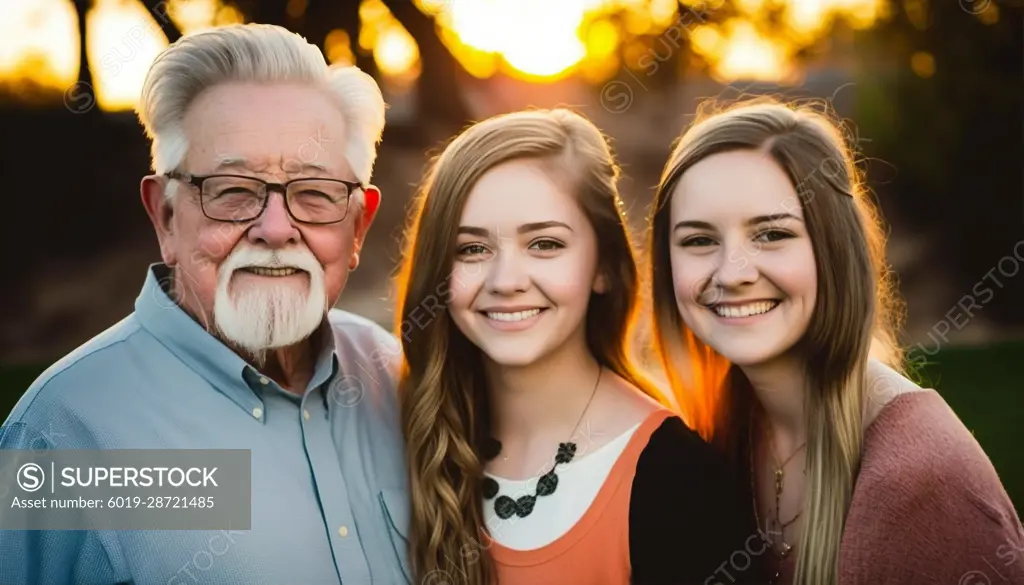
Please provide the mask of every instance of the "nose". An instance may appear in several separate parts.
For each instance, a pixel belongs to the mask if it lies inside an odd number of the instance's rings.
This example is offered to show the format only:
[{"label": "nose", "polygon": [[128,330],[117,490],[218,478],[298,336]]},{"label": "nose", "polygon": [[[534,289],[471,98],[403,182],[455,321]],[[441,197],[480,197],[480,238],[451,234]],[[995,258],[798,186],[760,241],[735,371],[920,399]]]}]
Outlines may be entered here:
[{"label": "nose", "polygon": [[300,233],[289,214],[285,206],[284,198],[279,192],[269,193],[269,199],[263,213],[255,221],[248,231],[247,236],[250,242],[254,244],[260,244],[273,248],[280,248],[298,243],[301,237]]},{"label": "nose", "polygon": [[717,263],[717,268],[713,276],[713,281],[724,288],[732,288],[747,284],[752,284],[758,279],[759,273],[756,266],[757,249],[749,250],[741,245],[729,247],[723,247],[723,255]]},{"label": "nose", "polygon": [[530,278],[523,266],[523,260],[512,250],[501,250],[496,255],[495,260],[491,263],[491,267],[487,281],[487,288],[494,294],[508,295],[528,290]]}]

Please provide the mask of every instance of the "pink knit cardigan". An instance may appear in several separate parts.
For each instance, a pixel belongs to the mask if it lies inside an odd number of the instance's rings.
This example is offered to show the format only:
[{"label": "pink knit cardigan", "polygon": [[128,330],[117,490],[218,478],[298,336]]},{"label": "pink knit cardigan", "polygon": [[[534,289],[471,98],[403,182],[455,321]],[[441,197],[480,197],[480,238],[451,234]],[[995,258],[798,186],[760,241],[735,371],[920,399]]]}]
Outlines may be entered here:
[{"label": "pink knit cardigan", "polygon": [[934,389],[900,395],[884,408],[866,432],[861,469],[856,484],[840,549],[840,585],[1024,585],[1024,528],[988,457],[965,426]]}]

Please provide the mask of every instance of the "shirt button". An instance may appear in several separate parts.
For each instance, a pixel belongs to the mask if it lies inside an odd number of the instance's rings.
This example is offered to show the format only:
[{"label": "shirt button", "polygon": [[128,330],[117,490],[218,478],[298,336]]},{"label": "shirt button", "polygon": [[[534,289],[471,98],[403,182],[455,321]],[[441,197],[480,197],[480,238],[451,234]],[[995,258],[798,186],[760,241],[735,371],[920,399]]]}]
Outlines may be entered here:
[{"label": "shirt button", "polygon": [[260,383],[264,385],[265,385],[269,384],[269,380],[267,377],[263,376],[261,376],[260,379]]},{"label": "shirt button", "polygon": [[348,534],[348,528],[343,525],[339,527],[338,532],[341,537],[346,537]]},{"label": "shirt button", "polygon": [[303,415],[304,419],[308,421],[310,419],[310,415],[309,411],[304,409],[303,411]]},{"label": "shirt button", "polygon": [[262,408],[258,407],[254,407],[252,411],[252,415],[256,418],[258,419],[262,417],[263,412]]}]

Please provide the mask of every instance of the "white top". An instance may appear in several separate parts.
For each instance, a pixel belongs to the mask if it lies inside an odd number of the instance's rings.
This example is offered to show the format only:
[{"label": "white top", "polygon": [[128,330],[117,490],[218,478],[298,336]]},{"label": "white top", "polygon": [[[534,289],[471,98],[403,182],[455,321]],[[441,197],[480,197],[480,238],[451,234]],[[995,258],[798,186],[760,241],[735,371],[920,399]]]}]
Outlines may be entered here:
[{"label": "white top", "polygon": [[581,445],[572,461],[567,464],[559,464],[557,468],[558,484],[554,493],[546,496],[538,496],[532,513],[523,518],[514,514],[505,520],[498,517],[493,504],[503,494],[516,499],[523,496],[535,494],[537,480],[551,468],[531,478],[523,480],[511,480],[489,474],[499,485],[498,495],[489,500],[484,500],[484,519],[492,539],[509,548],[519,550],[529,550],[542,547],[553,542],[566,533],[580,520],[590,506],[606,479],[611,469],[640,423],[590,453],[585,453],[585,445]]}]

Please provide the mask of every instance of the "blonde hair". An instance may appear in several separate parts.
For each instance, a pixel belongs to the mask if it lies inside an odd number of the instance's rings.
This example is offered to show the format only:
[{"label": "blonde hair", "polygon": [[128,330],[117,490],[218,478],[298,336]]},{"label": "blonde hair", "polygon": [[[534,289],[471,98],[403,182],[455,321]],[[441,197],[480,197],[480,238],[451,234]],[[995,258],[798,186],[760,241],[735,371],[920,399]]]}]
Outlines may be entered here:
[{"label": "blonde hair", "polygon": [[665,369],[674,395],[687,423],[728,456],[741,474],[751,447],[747,423],[759,408],[749,383],[741,371],[688,330],[678,312],[671,271],[669,201],[680,177],[692,166],[715,153],[740,150],[760,151],[770,156],[787,174],[799,197],[813,248],[818,278],[817,300],[807,330],[798,345],[807,366],[805,409],[807,432],[807,483],[802,535],[798,544],[794,585],[827,585],[836,583],[838,556],[844,523],[860,461],[865,407],[868,399],[867,365],[871,354],[882,356],[897,369],[902,358],[895,336],[901,315],[891,276],[884,259],[885,242],[878,215],[867,195],[840,127],[811,107],[787,106],[767,97],[716,109],[714,104],[707,104],[692,127],[680,137],[663,171],[649,220],[650,271],[654,350]]},{"label": "blonde hair", "polygon": [[[411,556],[417,581],[447,573],[449,580],[469,585],[489,585],[493,576],[482,512],[483,463],[478,449],[490,431],[488,399],[480,352],[457,328],[445,310],[456,251],[456,239],[463,209],[474,185],[488,170],[512,160],[534,160],[575,195],[598,236],[598,271],[606,277],[607,290],[591,296],[585,321],[587,345],[599,363],[653,396],[658,393],[635,368],[627,353],[627,341],[637,320],[639,273],[616,183],[620,173],[603,134],[584,117],[564,109],[519,112],[497,116],[476,124],[457,136],[432,163],[414,203],[414,210],[406,235],[404,257],[397,280],[397,328],[405,352],[400,391],[412,500]],[[429,306],[432,319],[421,327],[413,312]],[[402,326],[413,320],[417,327]]]},{"label": "blonde hair", "polygon": [[187,109],[200,93],[217,84],[226,82],[299,83],[322,89],[330,95],[345,118],[346,128],[345,156],[359,181],[369,185],[385,120],[385,104],[379,88],[374,79],[357,68],[349,66],[328,66],[320,50],[298,35],[278,26],[259,24],[240,24],[216,28],[183,37],[160,54],[154,61],[145,78],[137,113],[150,140],[153,171],[159,175],[175,169],[185,160],[189,147],[183,123]]}]

